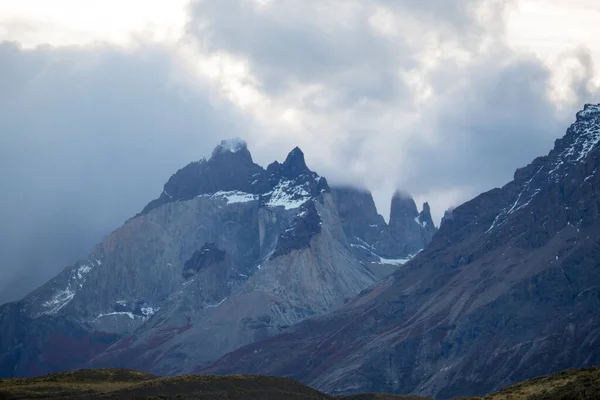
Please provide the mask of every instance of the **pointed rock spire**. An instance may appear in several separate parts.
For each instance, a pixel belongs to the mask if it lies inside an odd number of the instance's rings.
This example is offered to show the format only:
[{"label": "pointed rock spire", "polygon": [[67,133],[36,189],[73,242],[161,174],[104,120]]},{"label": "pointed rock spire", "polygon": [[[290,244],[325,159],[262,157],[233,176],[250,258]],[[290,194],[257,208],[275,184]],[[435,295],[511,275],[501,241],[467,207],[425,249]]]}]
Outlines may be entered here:
[{"label": "pointed rock spire", "polygon": [[432,219],[429,205],[426,201],[423,205],[423,211],[419,213],[414,199],[408,194],[397,190],[392,199],[390,218],[389,225],[393,233],[398,241],[405,243],[408,253],[413,254],[422,249],[428,244],[434,234],[437,230]]},{"label": "pointed rock spire", "polygon": [[282,166],[281,170],[283,175],[287,177],[295,177],[307,173],[311,172],[307,166],[305,161],[304,154],[300,148],[295,147],[288,155]]},{"label": "pointed rock spire", "polygon": [[391,206],[390,225],[405,219],[414,219],[419,215],[416,204],[413,198],[408,194],[400,191],[396,191],[393,196]]},{"label": "pointed rock spire", "polygon": [[424,228],[429,228],[427,229],[435,228],[431,214],[430,207],[427,201],[423,203],[423,208],[421,212],[418,217],[419,221]]}]

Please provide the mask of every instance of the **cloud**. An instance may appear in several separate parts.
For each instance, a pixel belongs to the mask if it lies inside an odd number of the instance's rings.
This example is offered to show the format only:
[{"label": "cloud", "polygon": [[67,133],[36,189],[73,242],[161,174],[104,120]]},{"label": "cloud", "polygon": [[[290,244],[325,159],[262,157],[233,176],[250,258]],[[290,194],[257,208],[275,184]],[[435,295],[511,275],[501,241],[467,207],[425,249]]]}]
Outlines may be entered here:
[{"label": "cloud", "polygon": [[12,43],[2,43],[0,50],[0,184],[4,189],[0,201],[0,252],[3,256],[0,282],[12,282],[8,278],[20,273],[24,287],[0,288],[5,300],[33,288],[79,257],[83,257],[102,236],[142,209],[145,204],[159,194],[163,184],[174,171],[191,161],[207,155],[221,138],[243,134],[236,125],[241,119],[232,108],[198,91],[189,90],[173,78],[172,57],[165,48],[148,46],[130,51],[107,46],[76,48],[41,47],[34,50],[24,50]]},{"label": "cloud", "polygon": [[[410,191],[420,200],[429,198],[439,219],[450,201],[461,202],[476,194],[507,182],[516,168],[549,151],[555,138],[562,136],[583,100],[593,100],[593,91],[582,89],[593,70],[591,60],[579,54],[577,68],[568,73],[574,95],[560,104],[550,93],[555,75],[534,55],[512,49],[505,40],[506,16],[516,2],[497,0],[445,1],[397,1],[375,0],[357,2],[332,0],[316,2],[297,1],[204,0],[194,3],[188,29],[200,51],[206,54],[227,54],[245,63],[248,84],[263,100],[255,104],[261,113],[247,113],[263,127],[262,147],[270,154],[295,143],[305,149],[309,163],[335,183],[353,183],[378,192],[378,206],[386,213],[390,193],[397,187]],[[285,125],[278,124],[284,113],[295,116]]]}]

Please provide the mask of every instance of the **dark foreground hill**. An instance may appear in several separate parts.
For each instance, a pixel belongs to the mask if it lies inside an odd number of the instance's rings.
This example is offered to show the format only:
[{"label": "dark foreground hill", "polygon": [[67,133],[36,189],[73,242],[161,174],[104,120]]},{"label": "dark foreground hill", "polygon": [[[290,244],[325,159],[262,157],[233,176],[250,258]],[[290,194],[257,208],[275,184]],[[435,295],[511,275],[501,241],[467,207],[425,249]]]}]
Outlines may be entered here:
[{"label": "dark foreground hill", "polygon": [[[209,375],[193,375],[164,378],[127,369],[98,369],[60,373],[33,378],[17,378],[0,380],[0,399],[62,399],[66,400],[79,399],[150,399],[261,400],[404,400],[429,400],[423,397],[369,393],[333,397],[310,388],[290,378],[249,375],[215,376]],[[600,367],[575,370],[569,370],[547,376],[539,377],[516,384],[493,394],[480,398],[469,398],[473,400],[592,400],[600,399]]]},{"label": "dark foreground hill", "polygon": [[[126,369],[104,369],[92,370],[88,369],[54,374],[33,378],[16,378],[0,380],[0,400],[11,399],[61,399],[65,400],[84,399],[170,399],[237,400],[331,400],[336,398],[308,387],[290,378],[249,375],[216,376],[208,375],[190,375],[165,378]],[[345,399],[358,400],[367,399],[390,400],[428,400],[423,397],[366,394],[343,397]]]}]

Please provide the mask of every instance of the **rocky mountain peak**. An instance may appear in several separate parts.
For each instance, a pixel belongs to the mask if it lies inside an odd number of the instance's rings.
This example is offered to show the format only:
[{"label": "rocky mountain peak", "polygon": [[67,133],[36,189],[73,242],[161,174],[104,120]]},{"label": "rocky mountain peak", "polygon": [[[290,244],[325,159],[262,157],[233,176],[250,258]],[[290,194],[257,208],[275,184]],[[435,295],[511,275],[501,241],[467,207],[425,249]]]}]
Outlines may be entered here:
[{"label": "rocky mountain peak", "polygon": [[281,174],[287,178],[293,178],[304,174],[311,173],[310,169],[307,166],[305,161],[304,154],[299,147],[295,147],[288,155],[285,160],[281,167]]},{"label": "rocky mountain peak", "polygon": [[[588,201],[598,174],[598,149],[600,141],[600,105],[587,105],[576,114],[576,120],[567,130],[565,135],[555,141],[554,148],[545,156],[536,158],[528,165],[515,171],[514,180],[501,189],[497,189],[484,197],[488,201],[497,195],[499,199],[505,196],[508,200],[493,200],[500,203],[500,208],[493,213],[494,217],[486,232],[492,234],[497,238],[511,239],[512,235],[506,235],[506,230],[516,230],[516,225],[525,231],[540,230],[534,234],[524,236],[519,240],[529,246],[539,246],[545,243],[554,232],[563,228],[568,224],[578,224],[585,219],[586,213],[593,213],[596,206],[589,210],[583,209],[582,204]],[[461,220],[460,224],[473,222],[469,214],[463,214],[461,206],[460,215],[466,216],[466,221]],[[496,207],[485,206],[482,210],[492,209]],[[473,215],[473,210],[468,211]]]},{"label": "rocky mountain peak", "polygon": [[145,214],[155,208],[167,203],[188,200],[197,196],[232,191],[257,195],[269,191],[265,171],[262,167],[254,163],[246,142],[240,139],[228,139],[220,142],[213,151],[210,159],[193,162],[182,168],[172,175],[165,185],[163,191],[159,197],[148,204],[143,210],[141,214]]},{"label": "rocky mountain peak", "polygon": [[419,214],[416,204],[413,198],[409,194],[400,191],[396,191],[392,198],[391,211],[390,218],[390,222],[396,220],[404,218],[416,218]]},{"label": "rocky mountain peak", "polygon": [[600,104],[585,104],[583,109],[578,112],[577,111],[576,117],[578,121],[581,120],[585,120],[600,116]]},{"label": "rocky mountain peak", "polygon": [[389,226],[393,233],[396,240],[406,245],[405,252],[408,254],[413,255],[425,247],[430,240],[437,229],[434,225],[431,215],[429,203],[423,203],[423,211],[419,214],[415,201],[408,193],[400,191],[396,191],[392,199]]},{"label": "rocky mountain peak", "polygon": [[434,227],[434,225],[431,214],[430,206],[429,206],[428,202],[424,202],[422,210],[418,217],[419,222],[422,226],[426,228],[430,228]]}]

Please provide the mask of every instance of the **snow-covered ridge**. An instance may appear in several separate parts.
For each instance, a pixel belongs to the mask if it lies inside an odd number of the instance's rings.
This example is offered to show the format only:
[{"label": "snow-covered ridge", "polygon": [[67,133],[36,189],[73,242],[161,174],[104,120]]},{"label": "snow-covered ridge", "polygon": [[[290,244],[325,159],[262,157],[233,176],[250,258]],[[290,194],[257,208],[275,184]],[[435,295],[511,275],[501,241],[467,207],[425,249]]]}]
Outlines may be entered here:
[{"label": "snow-covered ridge", "polygon": [[213,194],[203,194],[196,196],[200,198],[223,199],[229,204],[246,203],[254,201],[258,201],[261,196],[268,197],[268,201],[264,205],[268,207],[282,207],[287,210],[296,209],[312,198],[310,191],[308,187],[309,183],[297,184],[293,181],[285,180],[277,184],[272,191],[259,195],[238,191],[220,191]]},{"label": "snow-covered ridge", "polygon": [[564,149],[551,161],[551,166],[548,171],[548,178],[558,183],[566,174],[565,166],[569,164],[576,164],[585,160],[591,151],[599,145],[600,141],[600,105],[594,105],[586,104],[583,110],[577,112],[577,120],[569,129],[567,134],[563,140],[569,140]]},{"label": "snow-covered ridge", "polygon": [[[570,170],[570,166],[576,165],[585,161],[592,150],[600,145],[600,105],[594,105],[586,104],[583,110],[577,112],[577,121],[570,126],[565,137],[557,141],[556,149],[551,152],[547,164],[539,167],[523,186],[512,205],[501,210],[495,218],[493,222],[486,232],[487,233],[504,224],[512,215],[528,206],[531,202],[542,190],[539,186],[540,179],[550,182],[559,183],[566,177]],[[584,181],[591,177],[587,176]]]}]

